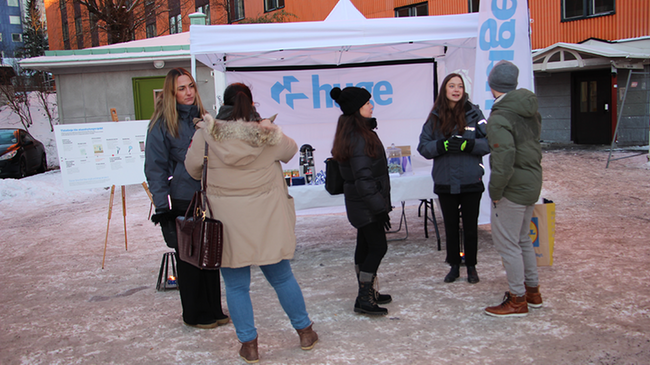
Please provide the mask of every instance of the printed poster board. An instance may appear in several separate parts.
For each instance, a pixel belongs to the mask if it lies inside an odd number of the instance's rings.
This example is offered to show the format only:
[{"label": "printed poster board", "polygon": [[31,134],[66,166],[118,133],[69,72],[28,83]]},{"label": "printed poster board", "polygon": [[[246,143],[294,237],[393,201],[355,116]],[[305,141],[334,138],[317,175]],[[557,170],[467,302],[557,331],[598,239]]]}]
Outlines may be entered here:
[{"label": "printed poster board", "polygon": [[61,171],[65,190],[74,190],[105,187],[113,185],[123,185],[140,184],[146,181],[144,173],[145,149],[145,143],[148,121],[129,121],[73,124],[55,125],[55,135]]}]

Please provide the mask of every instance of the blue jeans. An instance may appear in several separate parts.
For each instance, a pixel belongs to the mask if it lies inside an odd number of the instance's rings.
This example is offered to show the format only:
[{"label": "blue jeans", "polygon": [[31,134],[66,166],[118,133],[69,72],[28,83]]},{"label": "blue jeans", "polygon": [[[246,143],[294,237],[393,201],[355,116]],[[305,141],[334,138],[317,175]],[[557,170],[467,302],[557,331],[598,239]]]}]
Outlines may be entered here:
[{"label": "blue jeans", "polygon": [[[247,342],[257,338],[257,332],[254,322],[253,308],[250,296],[250,266],[239,268],[221,268],[221,272],[225,285],[227,303],[231,319],[235,327],[237,336],[240,342]],[[302,292],[293,274],[288,260],[283,260],[276,264],[259,266],[268,281],[275,290],[281,305],[295,329],[304,329],[312,323],[308,316]]]}]

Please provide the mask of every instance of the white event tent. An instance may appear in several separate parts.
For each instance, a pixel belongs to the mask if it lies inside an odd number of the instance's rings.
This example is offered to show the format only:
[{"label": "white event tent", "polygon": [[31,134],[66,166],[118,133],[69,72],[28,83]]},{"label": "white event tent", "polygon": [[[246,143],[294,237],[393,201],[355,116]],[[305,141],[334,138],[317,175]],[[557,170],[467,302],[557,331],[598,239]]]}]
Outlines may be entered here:
[{"label": "white event tent", "polygon": [[[251,87],[257,109],[263,117],[279,113],[275,123],[281,126],[286,134],[295,139],[299,146],[306,144],[313,146],[316,171],[324,170],[324,160],[329,157],[337,120],[342,112],[328,95],[332,87],[353,85],[367,88],[373,95],[374,113],[379,125],[377,132],[384,145],[410,146],[413,170],[428,174],[433,163],[421,157],[416,150],[421,129],[433,105],[437,82],[450,72],[457,72],[464,75],[467,91],[470,95],[474,75],[479,18],[479,13],[439,16],[367,19],[347,0],[340,0],[325,21],[309,22],[202,26],[194,24],[190,30],[190,51],[194,69],[197,60],[215,70],[215,74],[224,76],[220,83],[215,77],[215,94],[219,100],[226,85],[233,82],[243,82]],[[298,169],[297,155],[284,169]],[[488,219],[483,211],[480,221],[486,224]]]},{"label": "white event tent", "polygon": [[[300,145],[306,142],[316,148],[316,171],[323,169],[323,160],[328,157],[336,123],[340,110],[334,105],[327,108],[300,108],[297,101],[294,109],[272,100],[269,90],[263,83],[281,81],[291,71],[322,69],[335,74],[347,72],[353,74],[373,72],[386,80],[388,73],[404,83],[403,92],[395,87],[393,104],[383,106],[375,105],[375,115],[379,123],[378,133],[386,147],[392,143],[411,146],[415,167],[424,164],[430,167],[431,162],[420,158],[415,150],[421,128],[433,104],[434,70],[442,77],[451,71],[460,71],[472,84],[479,17],[477,13],[441,16],[366,19],[349,0],[340,0],[325,21],[234,25],[230,26],[214,25],[210,26],[192,25],[190,31],[190,51],[194,66],[197,60],[219,72],[225,72],[225,81],[215,83],[217,99],[221,95],[226,84],[236,81],[241,81],[251,86],[258,110],[263,117],[279,113],[276,122]],[[428,62],[426,75],[420,75],[418,70],[407,79],[402,77],[415,67],[408,62]],[[406,64],[393,72],[387,72],[381,65]],[[284,84],[286,90],[295,92],[300,86],[299,80],[291,85]],[[252,71],[272,76],[271,81],[258,79]],[[391,115],[408,114],[405,118],[386,118],[387,113]],[[329,99],[328,93],[322,92],[320,98]],[[304,95],[310,97],[313,92],[305,90]],[[355,85],[362,80],[352,80]],[[351,65],[360,67],[348,69]]]},{"label": "white event tent", "polygon": [[474,51],[478,27],[478,13],[462,14],[458,15],[367,19],[347,0],[341,0],[325,21],[257,24],[245,24],[234,26],[203,26],[193,25],[190,30],[190,52],[197,60],[219,71],[224,71],[228,68],[245,67],[315,65],[337,65],[355,63],[393,61],[441,57],[445,55],[445,48],[466,48]]}]

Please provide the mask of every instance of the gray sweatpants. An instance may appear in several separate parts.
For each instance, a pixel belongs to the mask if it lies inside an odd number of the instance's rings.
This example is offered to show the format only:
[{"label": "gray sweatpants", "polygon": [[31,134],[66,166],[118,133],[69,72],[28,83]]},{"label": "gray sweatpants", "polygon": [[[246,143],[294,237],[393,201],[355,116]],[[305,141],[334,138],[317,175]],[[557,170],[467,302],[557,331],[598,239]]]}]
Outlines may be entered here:
[{"label": "gray sweatpants", "polygon": [[529,233],[534,206],[527,206],[516,204],[503,197],[499,202],[491,205],[491,222],[492,238],[495,246],[502,258],[506,273],[510,292],[517,296],[522,296],[526,293],[524,283],[530,287],[538,286],[538,277],[536,257]]}]

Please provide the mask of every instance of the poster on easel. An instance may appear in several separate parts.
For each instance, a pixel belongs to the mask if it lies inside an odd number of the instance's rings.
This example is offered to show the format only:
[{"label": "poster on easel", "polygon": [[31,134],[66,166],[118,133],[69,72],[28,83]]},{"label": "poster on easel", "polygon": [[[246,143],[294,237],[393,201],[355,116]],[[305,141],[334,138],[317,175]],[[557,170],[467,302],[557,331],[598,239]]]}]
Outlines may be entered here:
[{"label": "poster on easel", "polygon": [[147,179],[144,174],[145,148],[145,143],[148,121],[129,121],[54,125],[58,153],[64,189],[68,191],[73,190],[109,187],[113,185],[125,185],[140,184]]}]

